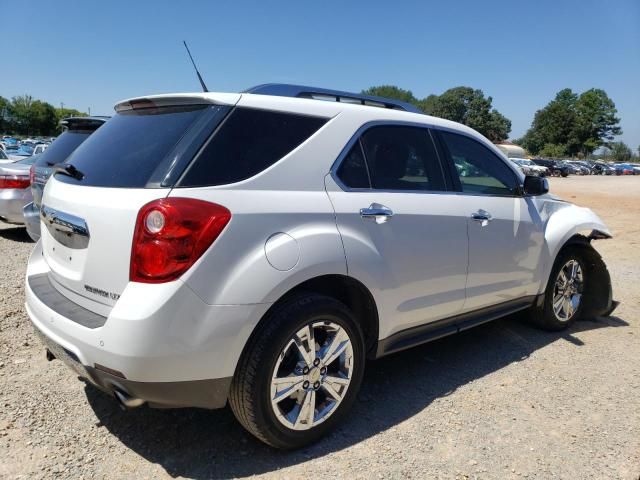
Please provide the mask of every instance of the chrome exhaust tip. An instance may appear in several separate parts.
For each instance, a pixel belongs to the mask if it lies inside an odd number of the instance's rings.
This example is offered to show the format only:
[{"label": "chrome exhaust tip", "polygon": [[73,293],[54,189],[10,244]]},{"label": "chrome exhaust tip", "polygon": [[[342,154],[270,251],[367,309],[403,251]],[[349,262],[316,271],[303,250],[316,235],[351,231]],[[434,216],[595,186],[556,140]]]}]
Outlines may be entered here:
[{"label": "chrome exhaust tip", "polygon": [[141,406],[145,403],[145,400],[138,398],[132,397],[128,394],[118,389],[114,389],[114,394],[120,406],[124,410],[135,408]]}]

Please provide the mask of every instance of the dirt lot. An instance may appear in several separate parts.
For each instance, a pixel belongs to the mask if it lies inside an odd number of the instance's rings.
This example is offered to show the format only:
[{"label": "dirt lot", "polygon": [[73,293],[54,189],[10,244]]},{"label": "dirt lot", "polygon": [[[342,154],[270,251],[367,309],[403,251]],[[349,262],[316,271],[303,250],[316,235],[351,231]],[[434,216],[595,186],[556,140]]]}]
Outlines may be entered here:
[{"label": "dirt lot", "polygon": [[78,381],[60,362],[46,363],[43,350],[31,331],[23,305],[24,264],[32,247],[22,229],[0,226],[0,466],[0,478],[218,478],[254,476],[269,478],[496,478],[639,479],[640,466],[640,177],[574,177],[552,179],[552,191],[567,199],[594,209],[609,225],[616,238],[595,243],[611,269],[615,297],[623,302],[612,318],[579,323],[566,333],[550,334],[534,330],[518,318],[505,319],[369,364],[362,392],[348,424],[314,447],[292,453],[275,452],[242,431],[229,411],[176,410],[167,411],[144,408],[123,413],[111,399]]}]

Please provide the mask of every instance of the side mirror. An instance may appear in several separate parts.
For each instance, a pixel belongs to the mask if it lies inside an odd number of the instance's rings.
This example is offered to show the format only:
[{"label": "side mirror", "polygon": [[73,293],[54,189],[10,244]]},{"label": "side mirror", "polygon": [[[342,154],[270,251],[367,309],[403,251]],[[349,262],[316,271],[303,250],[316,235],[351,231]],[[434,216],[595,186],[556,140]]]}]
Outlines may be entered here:
[{"label": "side mirror", "polygon": [[549,189],[549,184],[547,179],[543,177],[531,176],[526,176],[524,182],[524,194],[534,196],[542,195],[548,193]]}]

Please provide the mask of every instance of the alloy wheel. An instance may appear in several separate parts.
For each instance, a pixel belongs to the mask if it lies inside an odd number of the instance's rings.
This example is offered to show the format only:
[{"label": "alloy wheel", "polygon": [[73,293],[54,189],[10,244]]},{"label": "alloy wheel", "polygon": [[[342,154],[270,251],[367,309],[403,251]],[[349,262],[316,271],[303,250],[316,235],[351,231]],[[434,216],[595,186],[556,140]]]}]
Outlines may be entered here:
[{"label": "alloy wheel", "polygon": [[557,319],[563,322],[567,322],[575,315],[579,308],[582,298],[582,294],[584,283],[584,279],[582,267],[578,261],[570,258],[560,270],[555,281],[553,297],[553,310]]},{"label": "alloy wheel", "polygon": [[353,373],[353,347],[347,331],[337,324],[329,321],[320,321],[311,323],[297,331],[280,353],[272,374],[270,397],[272,409],[280,423],[293,430],[308,430],[322,423],[335,412],[347,393]]}]

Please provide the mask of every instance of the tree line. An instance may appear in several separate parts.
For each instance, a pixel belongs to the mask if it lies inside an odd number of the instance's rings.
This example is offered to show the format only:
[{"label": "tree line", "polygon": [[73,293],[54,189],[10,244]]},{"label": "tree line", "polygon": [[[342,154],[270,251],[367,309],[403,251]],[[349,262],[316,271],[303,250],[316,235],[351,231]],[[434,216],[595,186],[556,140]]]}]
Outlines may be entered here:
[{"label": "tree line", "polygon": [[[603,148],[606,156],[610,156],[618,161],[631,161],[634,153],[624,142],[614,142],[614,137],[622,133],[615,105],[604,90],[592,88],[578,95],[570,89],[563,89],[543,108],[535,113],[532,125],[522,138],[513,141],[531,154],[544,157],[561,158],[566,156],[585,158],[591,156],[598,148]],[[416,98],[412,92],[393,85],[381,85],[362,90],[365,94],[397,99],[414,105],[426,114],[462,123],[476,130],[495,143],[506,140],[511,130],[511,121],[493,107],[491,96],[486,96],[482,90],[462,86],[449,89],[440,95],[431,95],[422,99]],[[640,157],[640,146],[637,153]]]},{"label": "tree line", "polygon": [[35,99],[29,95],[15,96],[10,100],[0,96],[0,132],[10,134],[32,136],[50,136],[55,135],[60,132],[59,122],[61,119],[73,116],[86,116],[87,114],[76,109],[64,108],[56,108],[46,102]]},{"label": "tree line", "polygon": [[[622,133],[614,102],[604,90],[593,88],[579,94],[567,88],[558,92],[553,100],[536,112],[531,126],[522,138],[513,141],[531,154],[546,157],[559,158],[567,156],[585,158],[590,156],[598,149],[602,148],[606,155],[618,161],[636,160],[634,153],[624,142],[613,142],[614,138]],[[382,85],[368,88],[361,93],[400,100],[414,105],[427,114],[464,124],[478,131],[494,143],[506,140],[511,130],[511,121],[492,106],[492,96],[486,96],[482,90],[464,86],[454,87],[439,95],[433,94],[419,100],[411,91],[392,85]],[[38,135],[47,136],[59,133],[59,120],[71,116],[86,116],[84,112],[67,108],[55,108],[50,104],[27,95],[13,97],[10,101],[0,95],[0,132],[12,134],[33,136]]]}]

